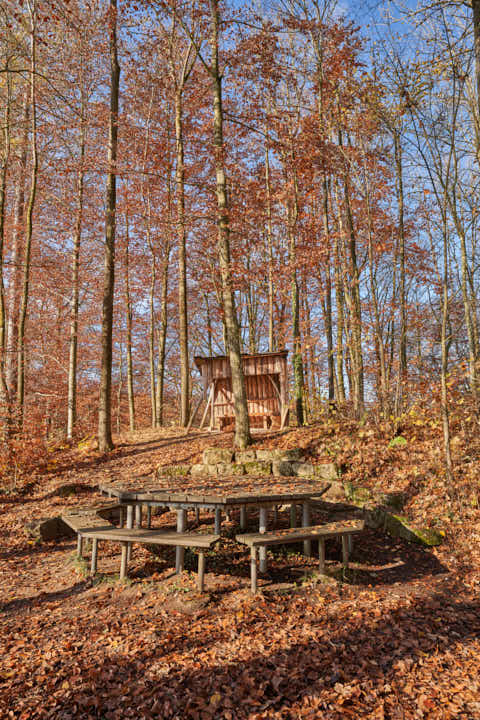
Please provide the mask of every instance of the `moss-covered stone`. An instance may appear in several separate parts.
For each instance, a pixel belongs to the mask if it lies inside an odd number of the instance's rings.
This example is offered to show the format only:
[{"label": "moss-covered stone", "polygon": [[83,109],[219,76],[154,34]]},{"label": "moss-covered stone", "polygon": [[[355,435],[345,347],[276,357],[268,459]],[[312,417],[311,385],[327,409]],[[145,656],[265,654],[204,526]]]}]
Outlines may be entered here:
[{"label": "moss-covered stone", "polygon": [[342,483],[338,481],[330,480],[330,488],[322,495],[322,499],[340,502],[345,501],[346,497],[344,487]]},{"label": "moss-covered stone", "polygon": [[334,463],[322,463],[313,466],[313,473],[314,477],[325,480],[338,480],[338,474],[337,469]]},{"label": "moss-covered stone", "polygon": [[58,539],[64,536],[72,536],[76,533],[58,516],[53,517],[37,519],[30,522],[25,525],[25,531],[26,535],[40,541],[49,541]]},{"label": "moss-covered stone", "polygon": [[376,497],[377,501],[381,504],[389,508],[398,512],[402,510],[405,504],[405,494],[401,492],[391,492],[389,493],[379,493]]},{"label": "moss-covered stone", "polygon": [[296,462],[292,462],[292,467],[295,475],[299,477],[306,478],[312,478],[314,475],[314,471],[312,463]]},{"label": "moss-covered stone", "polygon": [[344,488],[345,486],[345,493],[348,500],[357,505],[361,507],[367,504],[373,503],[375,500],[373,493],[367,488],[362,487],[353,485],[354,484],[350,482],[346,482]]},{"label": "moss-covered stone", "polygon": [[257,449],[257,459],[263,461],[283,461],[287,462],[300,461],[304,455],[300,448],[294,448],[289,450],[279,449]]},{"label": "moss-covered stone", "polygon": [[291,476],[295,475],[291,462],[280,460],[274,460],[272,463],[272,474],[276,476]]},{"label": "moss-covered stone", "polygon": [[189,475],[190,471],[190,465],[174,465],[172,466],[162,467],[158,468],[158,474],[167,476],[172,477],[183,477]]},{"label": "moss-covered stone", "polygon": [[223,476],[237,476],[245,474],[245,468],[243,464],[239,463],[219,463],[215,466],[216,468],[216,475]]},{"label": "moss-covered stone", "polygon": [[252,449],[246,450],[240,450],[235,452],[235,458],[234,456],[235,463],[242,463],[255,461],[257,458],[257,454],[256,450]]},{"label": "moss-covered stone", "polygon": [[209,466],[204,464],[196,464],[191,466],[190,472],[193,477],[198,476],[202,476],[212,474],[209,470]]},{"label": "moss-covered stone", "polygon": [[427,546],[433,546],[441,544],[443,537],[440,531],[435,530],[431,528],[418,528],[413,526],[408,519],[402,516],[386,513],[385,518],[384,529],[394,537],[402,538],[408,541]]},{"label": "moss-covered stone", "polygon": [[208,448],[203,451],[203,461],[204,465],[215,465],[219,463],[231,463],[233,459],[233,451],[228,449],[220,448]]},{"label": "moss-covered stone", "polygon": [[248,462],[244,463],[245,469],[246,474],[258,476],[267,476],[271,474],[272,466],[271,462],[260,461],[256,461]]}]

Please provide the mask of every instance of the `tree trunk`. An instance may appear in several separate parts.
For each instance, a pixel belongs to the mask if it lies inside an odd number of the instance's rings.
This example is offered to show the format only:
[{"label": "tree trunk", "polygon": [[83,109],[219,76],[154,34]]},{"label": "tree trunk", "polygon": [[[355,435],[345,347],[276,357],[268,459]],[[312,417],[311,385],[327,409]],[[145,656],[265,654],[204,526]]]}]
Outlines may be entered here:
[{"label": "tree trunk", "polygon": [[29,89],[27,88],[25,92],[23,111],[23,130],[16,191],[14,205],[14,221],[11,256],[11,268],[8,292],[8,313],[6,367],[6,382],[10,394],[15,392],[17,379],[16,372],[16,360],[21,280],[21,258],[24,230],[25,190],[28,151]]},{"label": "tree trunk", "polygon": [[135,417],[135,403],[133,383],[132,335],[132,310],[130,290],[129,253],[129,216],[127,207],[125,214],[126,241],[125,254],[125,300],[126,322],[126,344],[127,366],[127,385],[129,416],[129,426],[130,432],[134,432],[136,428]]},{"label": "tree trunk", "polygon": [[100,376],[98,442],[100,452],[107,452],[113,448],[111,421],[112,344],[114,288],[115,240],[116,202],[116,172],[118,136],[118,118],[120,71],[117,52],[117,0],[110,0],[110,80],[111,84],[110,91],[109,135],[108,154],[108,171],[106,195],[107,212],[106,217],[105,240],[104,275],[102,307],[101,366]]},{"label": "tree trunk", "polygon": [[166,347],[166,341],[168,321],[168,280],[169,272],[170,244],[167,243],[163,270],[161,292],[161,316],[158,343],[157,377],[156,388],[156,409],[157,427],[163,426],[164,418],[164,391],[165,369]]},{"label": "tree trunk", "polygon": [[274,327],[274,303],[273,260],[273,245],[272,222],[271,195],[270,172],[270,168],[268,144],[268,135],[266,130],[265,159],[265,176],[266,198],[266,217],[268,265],[268,342],[269,352],[274,352],[275,348]]},{"label": "tree trunk", "polygon": [[241,355],[240,331],[237,318],[231,273],[229,209],[224,161],[223,132],[222,89],[221,85],[222,77],[219,67],[218,48],[219,26],[220,20],[218,0],[210,0],[211,18],[211,65],[210,70],[211,74],[214,112],[214,137],[217,205],[218,249],[222,291],[223,309],[227,339],[228,356],[230,361],[235,419],[235,434],[234,443],[236,447],[245,448],[251,443],[247,401]]},{"label": "tree trunk", "polygon": [[398,130],[394,130],[394,140],[396,171],[396,181],[398,212],[399,251],[400,271],[400,279],[399,283],[401,319],[399,345],[399,364],[395,405],[395,416],[399,416],[402,409],[402,401],[406,386],[407,376],[407,327],[406,294],[405,253],[404,205],[402,150]]},{"label": "tree trunk", "polygon": [[179,323],[180,367],[181,394],[180,409],[180,423],[182,427],[186,427],[189,421],[190,401],[190,379],[188,341],[187,283],[186,262],[186,238],[185,215],[185,184],[183,126],[181,89],[176,91],[175,98],[175,122],[176,144],[176,181],[177,215],[178,259],[179,276],[178,283]]},{"label": "tree trunk", "polygon": [[80,143],[79,167],[77,175],[77,201],[72,260],[72,291],[70,325],[70,338],[68,384],[67,417],[67,439],[72,439],[76,420],[77,398],[77,364],[78,330],[79,288],[79,266],[83,211],[84,179],[84,163],[86,136],[84,116],[84,108],[82,103],[82,123]]},{"label": "tree trunk", "polygon": [[11,104],[11,83],[7,60],[7,72],[6,76],[7,94],[7,100],[5,105],[3,134],[4,142],[0,175],[0,424],[3,444],[7,443],[10,433],[10,400],[5,371],[6,329],[6,316],[4,274],[4,250],[5,228],[5,213],[7,189],[7,181],[10,158],[11,145],[10,126]]},{"label": "tree trunk", "polygon": [[36,83],[36,0],[32,0],[28,5],[30,17],[31,30],[30,35],[30,100],[31,122],[31,174],[30,191],[26,216],[26,227],[23,272],[23,281],[18,326],[17,349],[17,401],[19,418],[19,424],[23,423],[25,380],[25,331],[29,294],[31,249],[33,230],[33,215],[36,198],[38,166],[37,137]]},{"label": "tree trunk", "polygon": [[150,378],[150,391],[151,413],[151,427],[154,428],[157,426],[156,401],[156,387],[155,364],[155,313],[154,302],[156,278],[156,267],[154,251],[151,245],[152,258],[151,261],[151,277],[149,297],[150,318],[149,333],[149,356]]}]

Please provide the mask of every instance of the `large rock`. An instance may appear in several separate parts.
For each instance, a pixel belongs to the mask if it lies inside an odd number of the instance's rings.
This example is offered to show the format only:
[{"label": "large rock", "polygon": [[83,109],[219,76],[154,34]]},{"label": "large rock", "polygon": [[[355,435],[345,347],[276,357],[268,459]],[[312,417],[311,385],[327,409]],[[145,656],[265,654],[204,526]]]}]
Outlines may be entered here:
[{"label": "large rock", "polygon": [[272,474],[276,476],[294,476],[295,474],[293,467],[291,462],[286,461],[282,460],[274,460],[272,463]]},{"label": "large rock", "polygon": [[276,460],[279,461],[300,461],[303,456],[302,450],[298,448],[288,450],[280,449],[257,449],[257,459],[263,461],[268,461],[272,462]]},{"label": "large rock", "polygon": [[255,461],[257,458],[257,451],[253,449],[246,450],[235,451],[235,463],[242,463]]},{"label": "large rock", "polygon": [[25,531],[28,536],[38,540],[49,541],[58,539],[64,536],[72,536],[76,533],[58,516],[54,517],[37,519],[30,522],[25,525]]},{"label": "large rock", "polygon": [[220,476],[237,476],[245,474],[245,468],[243,464],[237,463],[220,463],[215,466],[216,470],[216,474]]},{"label": "large rock", "polygon": [[326,492],[322,494],[322,499],[329,500],[337,502],[344,502],[346,498],[345,491],[343,484],[339,481],[332,480],[328,482],[330,482],[330,486]]},{"label": "large rock", "polygon": [[254,461],[250,462],[246,462],[244,465],[246,474],[258,476],[266,476],[271,474],[272,466],[270,462],[260,461]]},{"label": "large rock", "polygon": [[190,471],[190,465],[171,465],[173,466],[159,467],[157,473],[158,476],[179,477],[184,477],[189,475]]},{"label": "large rock", "polygon": [[427,546],[435,546],[441,544],[444,534],[432,528],[422,528],[416,527],[406,518],[402,516],[385,513],[384,529],[394,537],[402,538],[408,541]]},{"label": "large rock", "polygon": [[292,465],[294,471],[294,475],[304,478],[312,478],[314,475],[314,469],[312,463],[293,462]]},{"label": "large rock", "polygon": [[330,481],[334,481],[338,479],[338,473],[336,467],[334,463],[322,463],[313,466],[313,473],[315,477],[324,480]]},{"label": "large rock", "polygon": [[203,476],[211,474],[216,474],[216,469],[213,473],[209,471],[209,466],[204,464],[196,464],[191,466],[190,473],[192,477]]},{"label": "large rock", "polygon": [[203,451],[203,461],[204,465],[215,465],[219,463],[231,463],[233,459],[233,451],[228,449],[220,448],[208,448]]}]

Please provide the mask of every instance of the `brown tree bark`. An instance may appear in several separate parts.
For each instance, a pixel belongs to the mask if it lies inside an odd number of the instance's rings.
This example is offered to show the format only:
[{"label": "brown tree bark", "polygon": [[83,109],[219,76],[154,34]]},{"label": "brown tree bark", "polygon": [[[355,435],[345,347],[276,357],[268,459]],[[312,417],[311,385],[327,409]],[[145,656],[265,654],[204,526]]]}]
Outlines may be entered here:
[{"label": "brown tree bark", "polygon": [[216,182],[218,243],[217,241],[222,289],[223,309],[227,340],[227,348],[231,369],[235,419],[235,446],[245,449],[251,442],[247,402],[241,354],[240,332],[238,323],[232,282],[230,248],[229,206],[227,194],[227,183],[225,171],[223,139],[222,80],[219,64],[219,33],[220,17],[218,0],[210,0],[211,24],[210,42],[211,48],[211,62],[210,69],[212,85],[214,116],[214,139]]},{"label": "brown tree bark", "polygon": [[117,43],[117,0],[110,0],[109,32],[110,36],[110,102],[108,156],[108,170],[106,194],[107,213],[106,218],[103,292],[102,305],[101,367],[100,374],[98,432],[98,444],[100,452],[107,452],[113,448],[111,420],[112,349],[115,249],[116,195],[116,172],[118,137],[118,122],[120,67],[118,62]]}]

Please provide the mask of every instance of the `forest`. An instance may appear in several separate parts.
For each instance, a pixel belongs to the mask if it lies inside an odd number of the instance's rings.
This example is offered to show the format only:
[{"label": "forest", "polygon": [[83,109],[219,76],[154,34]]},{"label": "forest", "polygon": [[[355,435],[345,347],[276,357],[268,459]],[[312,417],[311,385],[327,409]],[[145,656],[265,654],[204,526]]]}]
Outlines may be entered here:
[{"label": "forest", "polygon": [[[0,8],[0,301],[0,631],[5,652],[0,660],[0,715],[6,718],[144,718],[252,720],[310,719],[473,720],[480,718],[479,645],[480,433],[480,0],[4,0]],[[267,503],[242,508],[184,505],[148,505],[148,530],[205,533],[214,509],[217,549],[198,556],[199,592],[194,589],[195,555],[176,546],[159,553],[142,542],[143,505],[124,490],[152,489],[156,489],[277,492],[279,497],[321,482],[325,502]],[[365,529],[353,546],[339,530],[313,552],[282,550],[260,550],[259,592],[249,595],[250,556],[234,542],[238,529],[265,534],[275,520],[285,533],[321,526]],[[285,403],[280,425],[255,424],[247,399],[245,357],[285,357]],[[210,432],[202,427],[216,386],[207,387],[198,369],[205,358],[226,358],[231,376],[231,426]],[[102,519],[101,493],[116,497],[97,564],[97,539],[92,541],[91,573],[82,554],[82,536],[70,517],[90,504]],[[111,520],[124,532],[120,578]]]}]

